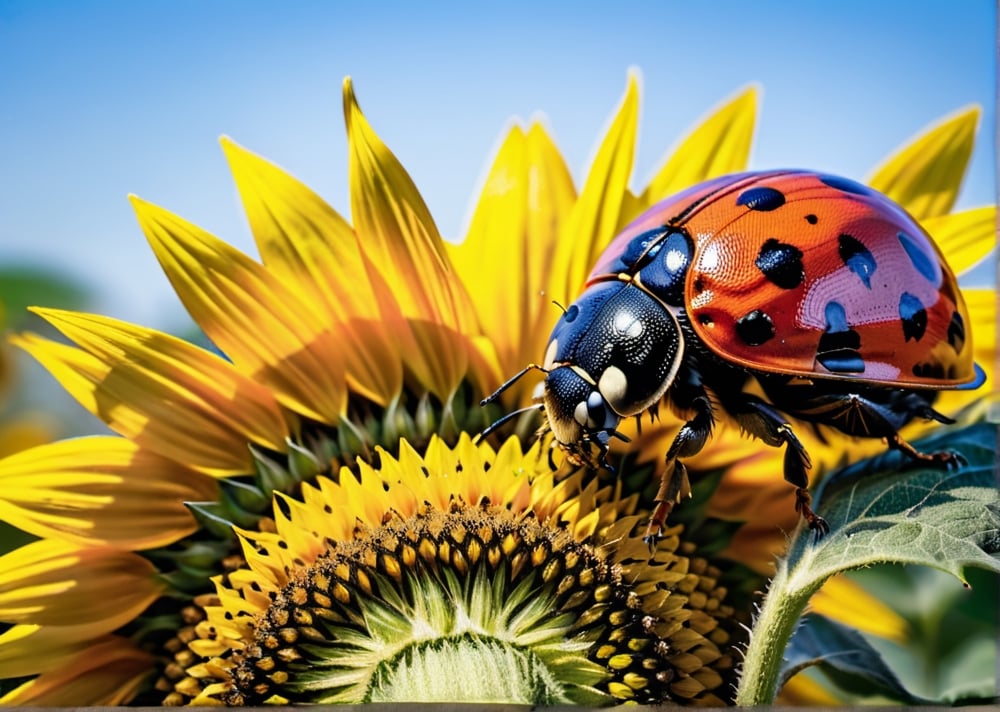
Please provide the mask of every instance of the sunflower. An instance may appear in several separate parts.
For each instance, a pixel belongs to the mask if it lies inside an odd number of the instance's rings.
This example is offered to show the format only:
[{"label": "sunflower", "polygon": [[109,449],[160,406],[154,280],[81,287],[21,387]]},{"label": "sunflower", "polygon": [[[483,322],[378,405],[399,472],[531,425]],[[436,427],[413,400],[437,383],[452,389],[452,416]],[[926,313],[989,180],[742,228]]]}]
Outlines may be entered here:
[{"label": "sunflower", "polygon": [[[516,384],[493,409],[478,408],[480,397],[544,351],[554,301],[569,303],[599,251],[622,225],[661,197],[703,179],[745,168],[753,134],[757,91],[749,88],[725,103],[677,146],[644,192],[629,191],[638,119],[638,83],[633,76],[579,193],[555,145],[540,124],[510,127],[490,170],[463,243],[445,243],[410,177],[361,114],[349,80],[344,85],[353,225],[297,180],[227,138],[223,142],[261,256],[259,263],[157,205],[132,198],[140,225],[181,300],[215,348],[207,350],[150,329],[91,314],[36,308],[72,345],[24,333],[14,339],[120,437],[81,438],[32,449],[0,462],[2,517],[40,539],[0,559],[0,619],[12,625],[0,638],[0,677],[23,680],[2,699],[9,704],[316,701],[381,699],[367,694],[411,680],[422,681],[468,648],[537,683],[529,698],[497,681],[477,698],[519,701],[727,701],[736,625],[749,617],[748,596],[761,580],[748,572],[727,592],[727,568],[700,554],[698,531],[673,529],[652,558],[638,547],[633,530],[649,498],[633,495],[655,476],[642,459],[668,430],[645,433],[636,470],[617,488],[563,468],[555,479],[536,445],[525,454],[515,439],[475,446],[468,439],[500,414],[530,403],[530,384]],[[731,466],[746,446],[723,434],[705,463]],[[723,509],[727,518],[762,523],[750,509]],[[737,491],[755,490],[760,478],[734,478]],[[525,436],[537,425],[524,417],[513,428]],[[767,543],[783,539],[770,518]]]},{"label": "sunflower", "polygon": [[[499,448],[506,462],[516,449],[527,475],[503,491],[480,481],[494,454],[467,441],[523,393],[485,411],[477,404],[509,367],[535,351],[552,294],[568,300],[573,284],[541,290],[543,259],[564,263],[581,259],[558,245],[566,230],[611,229],[622,216],[603,213],[604,191],[587,186],[579,198],[559,153],[540,125],[511,127],[490,173],[464,246],[446,245],[411,179],[363,117],[347,80],[344,107],[350,151],[352,225],[297,180],[228,139],[222,139],[261,256],[259,263],[157,205],[132,197],[139,223],[177,293],[214,348],[204,349],[166,334],[96,314],[36,308],[71,344],[24,332],[11,340],[44,365],[68,392],[119,435],[74,439],[32,449],[0,461],[0,516],[39,539],[0,558],[0,667],[8,704],[116,704],[132,701],[346,699],[361,687],[362,671],[339,671],[356,682],[311,692],[308,681],[339,664],[343,646],[372,663],[371,675],[397,674],[373,653],[375,637],[413,625],[417,598],[406,599],[401,582],[448,603],[420,623],[420,636],[458,611],[477,618],[434,650],[418,641],[397,663],[431,665],[413,650],[447,656],[453,638],[473,638],[519,671],[528,665],[554,700],[673,699],[715,703],[728,699],[732,623],[747,620],[748,604],[730,605],[718,570],[679,539],[644,567],[628,526],[640,515],[636,499],[594,490],[574,474],[556,485],[513,444]],[[306,634],[326,636],[315,646],[296,649],[315,665],[285,667],[288,680],[257,688],[264,661],[252,652],[271,641],[218,622],[231,617],[275,622],[283,615],[262,590],[285,602],[337,569],[342,561],[381,595],[358,607],[333,597]],[[475,531],[481,550],[503,531],[502,555],[436,569],[404,555],[402,579],[394,580],[364,558],[405,533],[443,556],[457,527]],[[748,151],[754,100],[752,90],[722,108],[678,152],[697,155],[707,171],[728,171],[746,159],[725,159],[730,142]],[[480,270],[485,245],[510,244],[510,234],[521,251],[511,272]],[[613,129],[607,140],[630,152],[634,143],[638,91],[632,78],[623,103],[632,125]],[[499,311],[494,295],[525,267],[520,305]],[[329,496],[355,496],[340,518],[317,529]],[[426,508],[406,499],[436,477]],[[467,560],[478,554],[455,548]]]}]

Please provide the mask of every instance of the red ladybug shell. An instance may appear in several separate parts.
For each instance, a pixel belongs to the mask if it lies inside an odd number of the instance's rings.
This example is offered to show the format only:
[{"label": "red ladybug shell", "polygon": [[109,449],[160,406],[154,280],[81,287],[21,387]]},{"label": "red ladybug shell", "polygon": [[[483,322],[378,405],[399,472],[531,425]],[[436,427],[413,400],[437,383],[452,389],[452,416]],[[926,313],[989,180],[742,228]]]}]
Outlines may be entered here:
[{"label": "red ladybug shell", "polygon": [[848,179],[802,171],[776,171],[738,174],[708,181],[665,200],[638,218],[609,245],[587,282],[633,277],[620,258],[637,235],[661,227],[685,231],[695,246],[685,279],[684,302],[692,327],[700,339],[718,356],[749,369],[812,378],[856,380],[894,386],[922,388],[950,388],[969,383],[976,378],[967,310],[955,279],[939,250],[918,223],[896,204],[874,190]]}]

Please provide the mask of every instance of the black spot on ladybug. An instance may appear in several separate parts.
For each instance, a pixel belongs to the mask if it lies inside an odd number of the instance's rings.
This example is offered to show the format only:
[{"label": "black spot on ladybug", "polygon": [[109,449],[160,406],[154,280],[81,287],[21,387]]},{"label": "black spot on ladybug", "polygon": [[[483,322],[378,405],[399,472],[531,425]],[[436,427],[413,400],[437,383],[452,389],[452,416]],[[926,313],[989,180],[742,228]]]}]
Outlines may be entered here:
[{"label": "black spot on ladybug", "polygon": [[934,380],[942,380],[946,378],[946,373],[944,367],[939,363],[917,363],[912,368],[913,374],[918,377]]},{"label": "black spot on ladybug", "polygon": [[705,326],[712,326],[714,323],[714,319],[710,315],[706,314],[699,314],[697,317],[699,323]]},{"label": "black spot on ladybug", "polygon": [[569,323],[574,321],[578,317],[580,310],[576,304],[572,304],[565,312],[563,316],[564,320]]},{"label": "black spot on ladybug", "polygon": [[903,232],[898,232],[897,236],[908,257],[916,270],[931,283],[937,284],[938,277],[936,266],[930,258],[912,238]]},{"label": "black spot on ladybug", "polygon": [[695,280],[693,284],[694,290],[699,293],[703,292],[705,288],[704,282],[703,278],[699,276]]},{"label": "black spot on ladybug", "polygon": [[821,182],[828,186],[844,192],[860,195],[873,195],[873,190],[862,184],[847,178],[826,174],[821,174],[816,176]]},{"label": "black spot on ladybug", "polygon": [[848,325],[845,308],[838,301],[831,301],[826,305],[825,312],[826,329],[820,338],[817,350],[816,360],[829,371],[839,373],[863,373],[865,369],[864,361],[859,352],[861,336]]},{"label": "black spot on ladybug", "polygon": [[947,338],[950,345],[955,349],[956,353],[960,353],[965,343],[966,334],[964,322],[960,314],[956,311],[952,315],[947,332]]},{"label": "black spot on ladybug", "polygon": [[759,346],[774,337],[775,331],[772,319],[765,313],[759,310],[755,310],[736,320],[736,334],[747,344],[751,346]]},{"label": "black spot on ladybug", "polygon": [[815,225],[818,221],[818,217],[814,214],[807,214],[804,219],[811,225]]},{"label": "black spot on ladybug", "polygon": [[769,238],[763,245],[755,261],[757,267],[769,281],[784,289],[791,289],[799,286],[804,278],[804,270],[802,262],[803,253],[796,247],[773,238]]},{"label": "black spot on ladybug", "polygon": [[846,266],[858,276],[867,288],[871,289],[870,279],[877,266],[874,256],[862,242],[849,234],[840,234],[839,239],[839,254]]},{"label": "black spot on ladybug", "polygon": [[736,204],[740,206],[746,206],[748,209],[756,211],[772,211],[784,205],[785,201],[785,197],[783,193],[773,188],[767,187],[758,187],[745,190],[737,198]]},{"label": "black spot on ladybug", "polygon": [[908,292],[904,292],[901,296],[899,304],[899,313],[903,329],[905,341],[912,339],[919,341],[925,333],[928,319],[927,312],[919,298]]}]

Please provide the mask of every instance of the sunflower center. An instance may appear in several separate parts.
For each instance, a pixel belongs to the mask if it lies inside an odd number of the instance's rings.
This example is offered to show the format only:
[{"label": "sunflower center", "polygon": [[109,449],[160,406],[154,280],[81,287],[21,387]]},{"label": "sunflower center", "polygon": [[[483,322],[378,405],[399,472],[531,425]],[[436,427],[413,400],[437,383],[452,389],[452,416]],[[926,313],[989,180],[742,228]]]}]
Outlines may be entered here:
[{"label": "sunflower center", "polygon": [[521,649],[499,640],[470,634],[421,642],[408,648],[377,666],[366,702],[508,703],[538,705],[551,705],[566,701],[561,686],[539,656],[528,649]]},{"label": "sunflower center", "polygon": [[606,667],[586,658],[607,622],[606,609],[628,608],[616,568],[562,530],[542,526],[533,518],[517,518],[504,508],[455,506],[450,512],[431,510],[405,520],[391,521],[348,542],[335,543],[282,590],[256,624],[254,642],[236,655],[228,703],[251,704],[280,700],[323,703],[403,700],[447,701],[458,700],[540,704],[593,703],[604,698],[593,687],[611,676]]}]

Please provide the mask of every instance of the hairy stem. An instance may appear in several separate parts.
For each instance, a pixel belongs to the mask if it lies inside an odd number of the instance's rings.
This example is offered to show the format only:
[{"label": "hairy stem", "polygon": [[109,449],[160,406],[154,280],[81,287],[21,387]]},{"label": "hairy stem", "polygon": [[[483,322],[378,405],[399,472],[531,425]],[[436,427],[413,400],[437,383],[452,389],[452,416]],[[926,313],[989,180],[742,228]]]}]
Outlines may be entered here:
[{"label": "hairy stem", "polygon": [[820,587],[822,580],[806,580],[797,585],[787,566],[787,561],[782,560],[777,573],[772,580],[766,597],[755,619],[743,664],[735,701],[738,706],[772,705],[782,682],[780,678],[784,652],[804,612],[810,598]]}]

